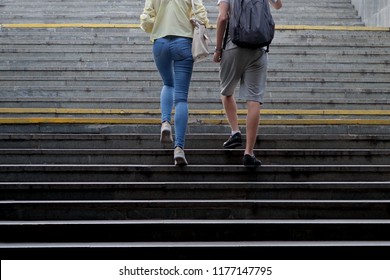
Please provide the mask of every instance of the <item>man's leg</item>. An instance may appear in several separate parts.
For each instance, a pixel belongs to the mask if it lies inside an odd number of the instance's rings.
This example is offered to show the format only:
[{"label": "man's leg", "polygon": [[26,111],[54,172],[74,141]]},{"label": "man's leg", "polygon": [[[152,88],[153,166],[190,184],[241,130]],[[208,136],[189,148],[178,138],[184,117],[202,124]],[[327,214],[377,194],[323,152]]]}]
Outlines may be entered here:
[{"label": "man's leg", "polygon": [[227,118],[232,131],[232,132],[237,131],[239,131],[238,119],[237,112],[237,107],[235,99],[233,95],[229,96],[223,96],[221,97],[225,112]]},{"label": "man's leg", "polygon": [[253,156],[254,154],[254,148],[256,143],[258,127],[260,118],[260,103],[258,102],[252,101],[248,101],[247,104],[248,112],[246,122],[246,143],[245,154],[247,154]]}]

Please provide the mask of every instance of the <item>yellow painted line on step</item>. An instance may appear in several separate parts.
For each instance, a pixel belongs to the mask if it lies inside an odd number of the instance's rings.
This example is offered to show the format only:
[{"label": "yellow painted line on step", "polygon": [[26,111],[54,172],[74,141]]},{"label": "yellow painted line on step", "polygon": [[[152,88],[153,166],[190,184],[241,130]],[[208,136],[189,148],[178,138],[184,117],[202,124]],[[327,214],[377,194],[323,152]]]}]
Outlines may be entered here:
[{"label": "yellow painted line on step", "polygon": [[[86,108],[0,108],[0,113],[7,114],[92,114],[90,115],[99,114],[116,114],[120,115],[131,114],[159,114],[161,113],[160,109],[108,109]],[[311,109],[313,110],[291,109],[261,109],[261,115],[373,115],[390,116],[390,110],[319,110]],[[224,115],[225,113],[223,109],[201,109],[195,110],[196,109],[188,111],[191,115]],[[240,109],[236,112],[240,115],[247,115],[247,109]]]},{"label": "yellow painted line on step", "polygon": [[46,114],[44,113],[53,114],[154,114],[162,112],[158,109],[112,109],[80,108],[0,108],[0,113],[19,114]]},{"label": "yellow painted line on step", "polygon": [[[44,117],[40,118],[0,118],[0,125],[4,125],[6,124],[10,125],[33,124],[93,124],[97,125],[102,124],[109,124],[116,125],[114,124],[133,125],[145,125],[149,124],[159,125],[162,121],[158,118],[47,118]],[[390,120],[364,119],[285,119],[271,120],[264,119],[266,120],[260,120],[259,124],[262,125],[390,125]],[[227,123],[226,119],[190,119],[188,124],[211,125],[226,125]],[[245,124],[245,120],[241,119],[239,121],[240,124]]]},{"label": "yellow painted line on step", "polygon": [[0,118],[0,124],[161,124],[161,120],[157,119],[139,118],[47,118],[44,117],[40,118]]},{"label": "yellow painted line on step", "polygon": [[[120,23],[2,23],[0,27],[7,28],[72,28],[121,28],[138,29],[140,28],[138,23],[118,24]],[[304,25],[276,25],[276,30],[316,30],[339,31],[373,31],[390,32],[390,27],[378,27],[356,26],[326,26]],[[209,29],[216,29],[216,24],[211,24]]]},{"label": "yellow painted line on step", "polygon": [[379,27],[357,26],[322,26],[300,25],[277,25],[276,28],[278,30],[315,30],[336,31],[373,31],[390,32],[390,27]]},{"label": "yellow painted line on step", "polygon": [[[292,111],[293,111],[293,114],[314,115],[389,115],[390,117],[390,110],[289,110],[284,110],[283,114],[288,114]],[[277,114],[279,110],[269,110],[270,115],[271,114]],[[280,115],[283,112],[279,112]]]},{"label": "yellow painted line on step", "polygon": [[[263,109],[265,110],[261,110],[261,114],[264,115],[386,115],[390,116],[390,110],[317,110],[287,109]],[[245,114],[248,112],[245,110],[238,110],[240,115],[241,114]]]},{"label": "yellow painted line on step", "polygon": [[127,24],[105,23],[12,23],[10,24],[1,24],[0,26],[4,28],[23,28],[27,29],[38,28],[139,28],[139,24]]},{"label": "yellow painted line on step", "polygon": [[[386,115],[390,116],[390,110],[317,110],[287,109],[261,109],[261,115]],[[190,114],[197,115],[223,115],[225,114],[224,110],[190,110]],[[236,111],[240,115],[246,115],[248,110],[244,109],[240,109]]]},{"label": "yellow painted line on step", "polygon": [[[259,125],[390,125],[390,120],[361,119],[304,119],[306,120],[298,119],[281,119],[277,120],[271,119],[269,120],[260,120]],[[207,125],[226,125],[229,123],[225,120],[204,119],[199,121],[199,123]],[[240,125],[245,125],[246,121],[242,119],[238,120]]]}]

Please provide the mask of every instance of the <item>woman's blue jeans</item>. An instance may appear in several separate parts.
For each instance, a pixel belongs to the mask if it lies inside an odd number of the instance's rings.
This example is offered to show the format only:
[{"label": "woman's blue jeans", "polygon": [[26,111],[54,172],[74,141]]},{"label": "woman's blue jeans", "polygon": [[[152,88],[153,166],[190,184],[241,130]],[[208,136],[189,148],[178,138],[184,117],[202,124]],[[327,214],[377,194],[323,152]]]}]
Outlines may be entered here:
[{"label": "woman's blue jeans", "polygon": [[174,121],[175,135],[175,147],[180,147],[184,149],[186,132],[188,121],[188,95],[193,68],[193,61],[191,49],[192,47],[192,39],[188,38],[173,36],[169,36],[155,40],[153,47],[153,53],[155,62],[163,81],[163,87],[161,91],[160,101],[161,109],[161,122],[167,121],[171,122],[173,106],[175,107]]}]

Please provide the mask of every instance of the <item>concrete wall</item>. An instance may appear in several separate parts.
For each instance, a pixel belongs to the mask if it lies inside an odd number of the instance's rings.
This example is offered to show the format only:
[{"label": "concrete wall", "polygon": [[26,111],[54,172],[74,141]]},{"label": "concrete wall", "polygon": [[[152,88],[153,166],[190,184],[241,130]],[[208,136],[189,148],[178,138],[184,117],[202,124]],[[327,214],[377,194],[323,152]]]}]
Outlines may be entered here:
[{"label": "concrete wall", "polygon": [[366,26],[390,27],[390,0],[350,0],[355,7],[359,13],[363,20]]}]

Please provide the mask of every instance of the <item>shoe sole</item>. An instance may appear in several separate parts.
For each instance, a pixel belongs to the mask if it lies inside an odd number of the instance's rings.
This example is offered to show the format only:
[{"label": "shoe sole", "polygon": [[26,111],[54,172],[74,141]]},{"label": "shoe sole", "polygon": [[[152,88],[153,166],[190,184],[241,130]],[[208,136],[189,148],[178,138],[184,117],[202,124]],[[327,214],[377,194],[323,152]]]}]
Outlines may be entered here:
[{"label": "shoe sole", "polygon": [[243,145],[239,143],[234,143],[236,144],[232,144],[228,146],[222,146],[226,149],[230,149],[233,148],[242,147]]},{"label": "shoe sole", "polygon": [[261,167],[261,164],[244,164],[244,167],[254,168],[257,167]]},{"label": "shoe sole", "polygon": [[175,165],[178,166],[184,166],[188,165],[188,164],[185,158],[179,157],[174,159],[175,161]]},{"label": "shoe sole", "polygon": [[171,136],[171,132],[167,130],[166,131],[162,131],[160,139],[161,144],[162,143],[172,143],[173,141],[173,140]]},{"label": "shoe sole", "polygon": [[261,162],[259,163],[245,163],[244,161],[243,165],[246,167],[259,167],[263,164]]}]

